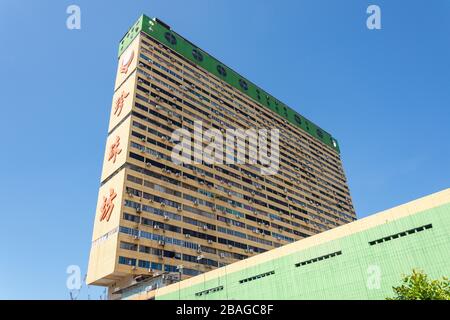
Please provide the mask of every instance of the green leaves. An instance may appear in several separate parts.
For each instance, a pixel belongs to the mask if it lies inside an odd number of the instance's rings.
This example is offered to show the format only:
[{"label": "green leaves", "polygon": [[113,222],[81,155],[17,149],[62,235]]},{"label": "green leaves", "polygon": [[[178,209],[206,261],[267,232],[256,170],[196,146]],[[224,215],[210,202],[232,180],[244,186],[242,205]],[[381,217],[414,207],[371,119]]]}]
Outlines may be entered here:
[{"label": "green leaves", "polygon": [[394,292],[396,296],[391,298],[387,298],[387,300],[450,300],[450,280],[444,276],[441,280],[431,280],[422,270],[413,270],[412,274],[405,276],[402,280],[402,285],[393,288]]}]

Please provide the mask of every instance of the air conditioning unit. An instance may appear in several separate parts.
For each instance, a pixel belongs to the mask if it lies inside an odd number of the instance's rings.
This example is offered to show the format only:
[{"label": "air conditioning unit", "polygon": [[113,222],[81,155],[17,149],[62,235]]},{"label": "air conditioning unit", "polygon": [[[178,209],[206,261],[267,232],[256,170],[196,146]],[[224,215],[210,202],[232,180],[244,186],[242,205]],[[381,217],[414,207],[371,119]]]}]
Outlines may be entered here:
[{"label": "air conditioning unit", "polygon": [[185,234],[185,236],[186,238],[190,238],[190,234]]},{"label": "air conditioning unit", "polygon": [[169,220],[169,216],[165,215],[164,216],[164,220]]},{"label": "air conditioning unit", "polygon": [[155,225],[152,227],[156,230],[158,230],[160,228],[159,225]]},{"label": "air conditioning unit", "polygon": [[213,242],[213,241],[209,239],[207,242],[209,243],[207,244],[212,244]]},{"label": "air conditioning unit", "polygon": [[205,224],[203,227],[203,230],[206,230],[204,231],[208,230],[207,226]]},{"label": "air conditioning unit", "polygon": [[134,235],[133,238],[134,240],[138,240],[139,238],[139,236],[138,235]]},{"label": "air conditioning unit", "polygon": [[225,254],[224,253],[220,253],[220,258],[225,258]]},{"label": "air conditioning unit", "polygon": [[164,246],[165,245],[165,241],[161,240],[159,240],[158,243],[160,246]]}]

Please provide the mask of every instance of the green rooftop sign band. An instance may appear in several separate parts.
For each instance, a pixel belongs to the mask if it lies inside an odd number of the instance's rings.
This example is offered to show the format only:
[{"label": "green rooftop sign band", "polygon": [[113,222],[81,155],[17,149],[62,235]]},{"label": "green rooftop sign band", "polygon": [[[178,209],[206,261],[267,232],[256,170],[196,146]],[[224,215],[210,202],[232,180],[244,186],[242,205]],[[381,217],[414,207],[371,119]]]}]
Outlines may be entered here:
[{"label": "green rooftop sign band", "polygon": [[339,148],[338,142],[331,135],[284,104],[227,66],[194,45],[172,30],[167,25],[156,19],[151,19],[145,15],[142,15],[120,42],[119,53],[119,57],[128,46],[141,31],[170,48],[188,60],[208,71],[260,104],[270,109],[297,127],[298,127],[338,152]]}]

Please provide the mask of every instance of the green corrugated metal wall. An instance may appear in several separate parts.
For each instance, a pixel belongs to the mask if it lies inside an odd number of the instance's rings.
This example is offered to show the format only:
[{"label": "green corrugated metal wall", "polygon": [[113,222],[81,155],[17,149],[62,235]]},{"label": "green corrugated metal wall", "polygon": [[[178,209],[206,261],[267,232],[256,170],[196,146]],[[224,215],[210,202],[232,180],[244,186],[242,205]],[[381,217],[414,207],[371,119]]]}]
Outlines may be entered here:
[{"label": "green corrugated metal wall", "polygon": [[[450,203],[406,217],[314,247],[252,267],[209,281],[162,296],[157,296],[156,299],[192,299],[196,300],[211,299],[378,299],[383,299],[393,295],[392,286],[399,285],[403,274],[410,274],[413,268],[422,269],[434,279],[450,275]],[[373,245],[369,245],[370,241],[431,224],[432,228]],[[298,267],[294,264],[339,251],[343,252],[333,257]],[[241,284],[240,280],[273,271],[276,273]],[[380,271],[380,288],[374,286],[372,270]],[[222,286],[222,290],[199,296],[195,293]]]}]

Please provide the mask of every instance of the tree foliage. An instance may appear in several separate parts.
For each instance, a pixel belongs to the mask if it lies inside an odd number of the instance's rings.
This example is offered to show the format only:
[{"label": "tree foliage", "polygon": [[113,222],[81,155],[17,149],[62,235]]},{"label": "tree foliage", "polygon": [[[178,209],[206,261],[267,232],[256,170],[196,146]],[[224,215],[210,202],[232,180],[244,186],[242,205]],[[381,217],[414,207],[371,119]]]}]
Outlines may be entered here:
[{"label": "tree foliage", "polygon": [[439,280],[431,280],[422,270],[413,270],[412,274],[404,276],[401,285],[393,288],[396,297],[388,298],[386,300],[450,300],[450,280],[445,277]]}]

